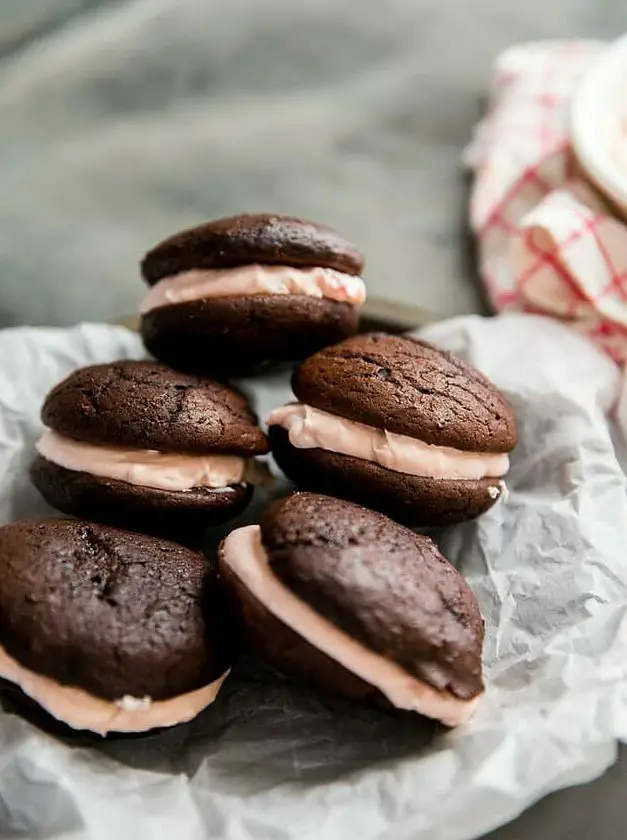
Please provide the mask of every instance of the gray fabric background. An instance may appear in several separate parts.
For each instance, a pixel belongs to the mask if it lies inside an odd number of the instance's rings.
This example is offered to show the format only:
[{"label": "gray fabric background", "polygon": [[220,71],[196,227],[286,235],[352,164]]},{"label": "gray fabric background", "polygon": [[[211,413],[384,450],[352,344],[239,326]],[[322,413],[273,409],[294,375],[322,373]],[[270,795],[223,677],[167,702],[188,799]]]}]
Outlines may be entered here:
[{"label": "gray fabric background", "polygon": [[491,59],[498,50],[516,40],[580,34],[611,36],[626,27],[627,13],[617,0],[526,0],[195,0],[4,0],[0,5],[0,314],[3,323],[69,324],[85,318],[110,319],[134,309],[142,290],[135,265],[142,253],[163,235],[204,218],[248,209],[298,213],[333,223],[367,250],[369,283],[376,293],[413,301],[443,314],[475,311],[481,302],[466,269],[462,233],[465,188],[458,157],[477,115]]},{"label": "gray fabric background", "polygon": [[[519,40],[577,35],[611,37],[627,29],[627,7],[619,0],[298,0],[1,0],[0,21],[0,324],[70,324],[82,319],[113,319],[133,310],[143,290],[136,269],[137,258],[160,237],[203,218],[245,210],[292,212],[333,223],[367,250],[369,284],[376,294],[415,303],[443,314],[476,311],[481,305],[463,237],[465,185],[457,161],[478,113],[492,56],[502,47]],[[520,840],[531,837],[555,840],[617,840],[624,837],[626,772],[619,766],[593,786],[552,796],[513,825],[492,835],[493,840]]]}]

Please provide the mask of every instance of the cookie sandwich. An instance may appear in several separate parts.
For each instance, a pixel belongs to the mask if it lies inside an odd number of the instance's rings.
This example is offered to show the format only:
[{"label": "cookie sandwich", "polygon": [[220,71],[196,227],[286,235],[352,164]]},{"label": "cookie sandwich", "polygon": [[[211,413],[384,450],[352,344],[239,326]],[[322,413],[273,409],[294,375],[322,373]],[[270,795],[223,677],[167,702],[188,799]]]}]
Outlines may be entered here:
[{"label": "cookie sandwich", "polygon": [[140,263],[144,279],[151,288],[141,306],[141,333],[147,350],[158,359],[178,369],[212,375],[246,375],[270,363],[297,360],[357,332],[358,311],[366,296],[362,278],[363,258],[357,249],[333,230],[322,225],[287,216],[260,214],[219,219],[179,233],[156,245]]},{"label": "cookie sandwich", "polygon": [[509,453],[517,443],[514,415],[504,396],[483,375],[453,355],[421,340],[374,333],[356,336],[313,355],[295,368],[291,386],[299,402],[275,409],[267,419],[272,452],[278,464],[298,488],[338,496],[369,506],[411,526],[446,524],[473,518],[489,509],[502,496]]},{"label": "cookie sandwich", "polygon": [[43,404],[42,419],[46,429],[36,445],[38,454],[31,468],[31,479],[49,504],[64,513],[149,533],[166,534],[185,542],[200,535],[207,526],[223,523],[243,511],[252,497],[254,484],[267,480],[267,469],[254,458],[268,451],[268,442],[243,394],[218,382],[179,373],[155,362],[127,360],[80,368],[51,390]]},{"label": "cookie sandwich", "polygon": [[0,528],[0,677],[39,709],[71,728],[105,735],[115,732],[143,732],[189,721],[214,701],[230,667],[231,655],[216,588],[216,576],[201,554],[168,541],[72,519],[42,518],[21,521]]},{"label": "cookie sandwich", "polygon": [[260,524],[234,530],[221,544],[219,552],[220,573],[234,603],[246,645],[279,670],[318,689],[356,700],[381,703],[400,709],[416,712],[454,727],[470,719],[483,692],[482,667],[483,622],[478,605],[465,580],[440,553],[432,541],[371,510],[337,499],[309,493],[298,493],[268,505]]}]

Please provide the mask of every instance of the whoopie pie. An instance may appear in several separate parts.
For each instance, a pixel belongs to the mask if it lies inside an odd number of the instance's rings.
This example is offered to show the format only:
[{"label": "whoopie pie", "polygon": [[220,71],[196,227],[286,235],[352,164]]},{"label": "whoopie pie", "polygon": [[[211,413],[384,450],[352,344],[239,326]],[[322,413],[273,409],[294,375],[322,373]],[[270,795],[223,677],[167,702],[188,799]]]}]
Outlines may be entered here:
[{"label": "whoopie pie", "polygon": [[376,333],[359,335],[314,354],[295,369],[291,384],[298,402],[274,410],[268,418],[270,444],[277,463],[298,488],[339,496],[371,507],[413,526],[454,523],[475,517],[490,508],[503,493],[509,453],[516,445],[516,427],[513,413],[504,396],[483,375],[453,355],[418,339]]},{"label": "whoopie pie", "polygon": [[47,501],[63,513],[193,542],[207,526],[221,523],[239,514],[249,503],[255,483],[265,480],[265,467],[253,458],[268,451],[268,442],[245,398],[239,391],[214,381],[176,372],[157,362],[125,360],[78,369],[50,391],[43,405],[42,418],[46,428],[37,445],[38,454],[31,468],[31,479]]},{"label": "whoopie pie", "polygon": [[173,235],[153,248],[141,262],[142,275],[151,288],[141,307],[141,333],[148,351],[161,361],[181,370],[214,375],[245,375],[271,363],[301,359],[319,349],[356,333],[359,308],[366,296],[362,278],[363,257],[355,247],[330,228],[294,217],[262,214],[219,219]]},{"label": "whoopie pie", "polygon": [[73,519],[41,518],[21,521],[0,528],[0,676],[53,717],[74,729],[98,733],[146,731],[189,721],[214,700],[231,664],[231,650],[214,571],[201,554],[165,540]]},{"label": "whoopie pie", "polygon": [[466,581],[440,553],[430,538],[417,534],[382,515],[343,500],[307,493],[298,493],[270,504],[259,524],[236,529],[221,544],[219,552],[220,573],[235,605],[246,646],[283,672],[318,689],[353,699],[377,702],[420,713],[453,727],[470,718],[483,692],[482,667],[483,622],[478,605]]}]

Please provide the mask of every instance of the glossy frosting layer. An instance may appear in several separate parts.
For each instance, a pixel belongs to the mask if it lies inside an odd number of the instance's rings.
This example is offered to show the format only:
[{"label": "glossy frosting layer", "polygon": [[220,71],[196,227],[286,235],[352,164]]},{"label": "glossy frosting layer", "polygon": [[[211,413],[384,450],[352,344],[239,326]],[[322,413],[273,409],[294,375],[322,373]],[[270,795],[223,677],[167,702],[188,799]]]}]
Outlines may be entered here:
[{"label": "glossy frosting layer", "polygon": [[137,698],[126,696],[114,701],[105,700],[75,687],[62,684],[48,677],[36,673],[22,666],[0,646],[0,676],[20,687],[22,691],[53,716],[75,729],[92,731],[102,735],[112,732],[139,732],[161,727],[168,727],[191,720],[214,701],[228,671],[212,683],[196,690],[165,700],[154,701],[147,697]]},{"label": "glossy frosting layer", "polygon": [[509,459],[507,454],[462,451],[452,448],[431,445],[417,439],[375,428],[322,411],[301,403],[284,406],[274,410],[267,418],[268,425],[279,425],[288,431],[290,443],[297,448],[317,448],[373,462],[390,470],[411,475],[450,480],[457,479],[476,480],[486,478],[499,478],[508,471]]},{"label": "glossy frosting layer", "polygon": [[234,268],[185,271],[173,276],[164,278],[151,288],[140,307],[142,314],[159,307],[192,301],[219,297],[297,294],[343,302],[359,307],[366,298],[365,284],[360,277],[343,273],[333,269],[320,267],[302,269],[283,265],[262,265],[252,264]]},{"label": "glossy frosting layer", "polygon": [[49,429],[44,433],[36,445],[38,452],[47,460],[67,469],[87,473],[95,476],[122,481],[135,485],[170,491],[183,491],[201,487],[216,489],[242,483],[260,483],[266,480],[268,475],[265,465],[254,460],[232,455],[200,455],[100,446],[70,439]]}]

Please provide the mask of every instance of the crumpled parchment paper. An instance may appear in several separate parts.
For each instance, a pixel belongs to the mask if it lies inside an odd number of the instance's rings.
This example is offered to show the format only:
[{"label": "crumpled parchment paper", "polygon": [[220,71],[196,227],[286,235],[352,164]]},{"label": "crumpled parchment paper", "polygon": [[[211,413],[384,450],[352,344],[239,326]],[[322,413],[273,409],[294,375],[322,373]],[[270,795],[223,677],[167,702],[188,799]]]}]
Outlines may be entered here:
[{"label": "crumpled parchment paper", "polygon": [[[627,501],[621,459],[622,438],[606,419],[623,386],[618,368],[583,339],[552,322],[521,315],[493,319],[465,318],[434,326],[422,334],[468,358],[507,392],[518,415],[520,438],[508,480],[509,498],[475,523],[454,527],[437,535],[442,548],[468,578],[479,599],[487,624],[485,663],[488,693],[473,722],[457,731],[443,732],[415,716],[397,717],[314,695],[254,663],[244,663],[213,706],[191,724],[144,738],[72,745],[45,734],[11,713],[0,713],[0,837],[155,839],[302,840],[458,840],[474,837],[508,820],[550,790],[594,778],[614,761],[616,740],[627,735]],[[78,365],[144,354],[137,336],[121,328],[84,324],[69,330],[23,328],[0,333],[0,518],[3,522],[48,510],[25,477],[39,427],[39,404],[51,385]],[[285,375],[248,384],[261,415],[290,395]]]}]

